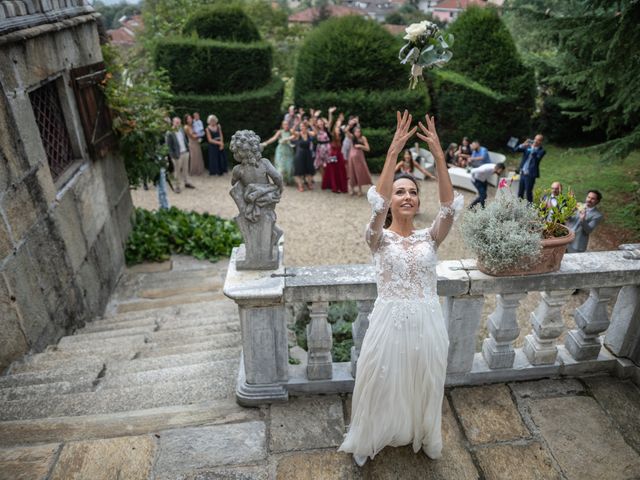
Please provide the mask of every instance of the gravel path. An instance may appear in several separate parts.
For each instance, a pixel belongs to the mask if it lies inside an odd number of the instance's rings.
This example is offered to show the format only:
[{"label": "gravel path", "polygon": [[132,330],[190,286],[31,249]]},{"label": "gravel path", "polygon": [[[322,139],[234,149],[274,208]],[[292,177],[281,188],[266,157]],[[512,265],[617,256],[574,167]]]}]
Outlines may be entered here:
[{"label": "gravel path", "polygon": [[[370,216],[370,207],[365,197],[356,197],[319,190],[299,192],[293,187],[286,187],[280,203],[277,207],[278,223],[285,235],[285,266],[323,265],[355,263],[369,263],[372,259],[363,238],[364,228]],[[230,187],[230,175],[221,177],[202,176],[191,179],[196,189],[186,189],[180,194],[169,192],[169,205],[184,209],[210,213],[226,218],[233,218],[238,211],[228,192]],[[416,222],[418,228],[427,227],[435,216],[438,206],[436,181],[421,181],[421,211]],[[467,258],[472,256],[464,247],[458,230],[455,226],[439,250],[440,260]],[[147,191],[140,189],[132,191],[134,205],[154,210],[159,206],[155,189]],[[461,190],[467,204],[474,198],[474,194]],[[320,181],[320,177],[316,176],[316,186]]]}]

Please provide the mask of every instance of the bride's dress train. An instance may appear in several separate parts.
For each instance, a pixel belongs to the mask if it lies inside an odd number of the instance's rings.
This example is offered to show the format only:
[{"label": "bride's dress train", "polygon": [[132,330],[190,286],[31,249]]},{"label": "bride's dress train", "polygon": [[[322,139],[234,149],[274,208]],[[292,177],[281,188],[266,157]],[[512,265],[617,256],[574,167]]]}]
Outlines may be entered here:
[{"label": "bride's dress train", "polygon": [[430,458],[440,458],[442,448],[441,429],[441,413],[449,343],[446,327],[437,294],[436,250],[451,228],[455,212],[463,209],[463,198],[458,194],[451,205],[441,205],[439,213],[430,228],[415,231],[407,238],[382,228],[389,206],[372,186],[367,196],[373,208],[372,219],[367,228],[366,238],[374,257],[376,267],[378,294],[359,356],[349,430],[339,450],[351,453],[356,457],[373,457],[386,446],[412,445],[415,453],[422,449]]}]

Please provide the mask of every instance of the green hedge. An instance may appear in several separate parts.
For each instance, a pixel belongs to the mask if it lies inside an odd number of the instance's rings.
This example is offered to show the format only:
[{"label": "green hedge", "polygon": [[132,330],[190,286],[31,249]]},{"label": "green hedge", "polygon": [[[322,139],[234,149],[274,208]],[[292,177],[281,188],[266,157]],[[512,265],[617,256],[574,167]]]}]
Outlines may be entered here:
[{"label": "green hedge", "polygon": [[272,56],[271,46],[263,41],[250,44],[231,43],[191,38],[171,38],[158,41],[154,54],[155,66],[167,70],[174,92],[209,94],[218,94],[235,93],[259,88],[266,85],[271,80]]},{"label": "green hedge", "polygon": [[255,24],[240,6],[228,5],[221,5],[205,9],[191,16],[187,21],[183,29],[184,33],[188,35],[195,32],[200,38],[247,43],[259,41],[261,38],[258,30]]},{"label": "green hedge", "polygon": [[371,151],[364,154],[368,157],[385,157],[391,140],[393,137],[394,130],[385,128],[363,128],[363,135],[367,138]]},{"label": "green hedge", "polygon": [[278,127],[282,118],[281,106],[284,90],[284,84],[279,78],[273,78],[270,83],[261,89],[243,92],[238,94],[214,95],[176,94],[173,98],[172,103],[177,114],[182,115],[191,112],[198,111],[205,122],[208,115],[213,113],[219,118],[226,141],[230,140],[232,134],[241,129],[249,129],[253,130],[264,139],[270,137]]},{"label": "green hedge", "polygon": [[528,109],[521,106],[515,98],[500,94],[460,74],[446,70],[436,70],[428,76],[433,88],[434,106],[437,116],[437,126],[442,145],[452,142],[459,143],[464,135],[477,140],[492,150],[502,150],[510,136],[523,136],[529,134],[529,116]]},{"label": "green hedge", "polygon": [[415,115],[423,116],[430,109],[430,101],[426,89],[422,86],[415,90],[393,90],[373,92],[368,92],[364,90],[334,91],[309,91],[301,94],[296,98],[295,103],[300,106],[321,109],[326,113],[330,106],[336,106],[339,112],[344,112],[346,116],[353,114],[358,115],[364,127],[375,128],[394,128],[396,123],[396,110],[402,110],[406,108]]},{"label": "green hedge", "polygon": [[379,24],[371,20],[366,20],[358,16],[348,16],[340,18],[333,18],[323,22],[306,36],[305,40],[299,51],[295,77],[295,87],[294,96],[298,103],[298,98],[312,90],[320,91],[358,89],[370,91],[405,88],[408,84],[408,67],[400,64],[397,58],[398,51],[402,44]]}]

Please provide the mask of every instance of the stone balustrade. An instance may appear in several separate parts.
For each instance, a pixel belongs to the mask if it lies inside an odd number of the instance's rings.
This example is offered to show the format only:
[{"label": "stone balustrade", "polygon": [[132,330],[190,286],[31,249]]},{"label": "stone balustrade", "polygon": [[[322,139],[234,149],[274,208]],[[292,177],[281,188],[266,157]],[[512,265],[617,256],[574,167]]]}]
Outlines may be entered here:
[{"label": "stone balustrade", "polygon": [[[450,341],[447,375],[447,385],[477,384],[603,372],[625,377],[632,376],[640,381],[640,261],[627,259],[623,250],[565,255],[560,271],[548,274],[512,277],[492,277],[477,271],[474,260],[443,261],[438,264],[438,294],[441,298]],[[306,364],[286,366],[286,376],[271,374],[261,385],[248,381],[247,369],[264,370],[278,358],[282,369],[288,354],[285,340],[276,341],[264,329],[285,337],[285,315],[268,315],[270,319],[282,317],[276,326],[266,321],[265,312],[260,313],[259,327],[242,321],[244,359],[239,380],[237,397],[240,404],[251,405],[286,399],[289,394],[350,392],[353,388],[358,357],[376,295],[373,265],[342,265],[337,266],[283,268],[271,274],[255,272],[234,272],[227,279],[224,292],[239,303],[242,320],[252,315],[242,314],[249,297],[254,306],[260,304],[259,284],[247,285],[245,275],[255,275],[255,281],[278,286],[278,294],[271,288],[270,308],[283,312],[286,304],[304,302],[310,305],[311,319],[307,331],[308,356]],[[332,338],[327,316],[329,301],[356,300],[359,314],[352,327],[354,343],[350,362],[337,363],[331,361]],[[530,292],[540,292],[540,302],[531,313],[523,348],[514,348],[514,342],[520,335],[521,329],[516,320],[516,310]],[[573,312],[576,327],[567,332],[560,312],[575,288],[589,291],[588,299]],[[495,309],[485,318],[488,334],[478,352],[476,347],[485,299],[495,295]],[[610,316],[607,304],[615,297],[615,305]],[[257,327],[262,334],[245,331]],[[274,388],[278,389],[279,395],[273,396]],[[251,366],[245,361],[251,356]]]}]

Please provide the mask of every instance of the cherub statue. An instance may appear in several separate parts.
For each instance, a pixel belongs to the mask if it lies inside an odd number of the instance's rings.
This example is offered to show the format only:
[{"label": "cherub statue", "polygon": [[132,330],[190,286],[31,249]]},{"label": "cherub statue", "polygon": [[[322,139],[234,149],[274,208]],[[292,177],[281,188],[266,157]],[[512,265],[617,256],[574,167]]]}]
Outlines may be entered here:
[{"label": "cherub statue", "polygon": [[[275,205],[280,201],[283,185],[282,177],[269,161],[261,156],[260,137],[251,130],[239,130],[231,138],[230,148],[238,164],[233,168],[232,173],[230,194],[238,207],[240,214],[235,218],[244,236],[246,252],[246,259],[239,267],[246,269],[262,269],[277,268],[278,258],[277,243],[282,234],[282,230],[276,225]],[[264,244],[267,239],[271,242],[268,246]]]}]

